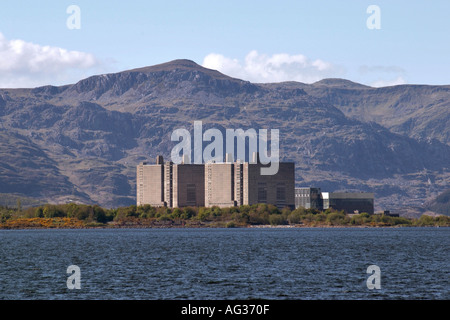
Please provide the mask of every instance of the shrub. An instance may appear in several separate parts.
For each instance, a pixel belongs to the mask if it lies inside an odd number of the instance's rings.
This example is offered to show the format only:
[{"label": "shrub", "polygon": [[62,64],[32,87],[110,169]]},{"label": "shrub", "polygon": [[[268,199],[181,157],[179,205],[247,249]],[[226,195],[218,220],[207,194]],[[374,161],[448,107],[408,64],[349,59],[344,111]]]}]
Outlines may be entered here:
[{"label": "shrub", "polygon": [[235,228],[236,226],[235,222],[231,221],[226,224],[226,228]]},{"label": "shrub", "polygon": [[137,207],[134,205],[127,207],[122,207],[118,208],[115,216],[114,219],[117,220],[123,219],[129,217],[137,217],[138,215],[137,210],[136,212]]},{"label": "shrub", "polygon": [[419,219],[417,220],[416,221],[416,225],[421,226],[430,226],[434,225],[434,220],[431,216],[425,215],[421,215]]},{"label": "shrub", "polygon": [[171,214],[170,213],[170,217],[173,219],[176,219],[181,218],[181,217],[183,214],[182,210],[179,208],[174,208]]},{"label": "shrub", "polygon": [[43,208],[41,207],[39,207],[35,209],[35,217],[39,218],[43,218],[44,217]]},{"label": "shrub", "polygon": [[168,215],[167,213],[162,215],[157,219],[160,221],[170,221],[172,220],[169,214]]},{"label": "shrub", "polygon": [[198,212],[197,217],[198,220],[202,221],[206,221],[210,216],[211,212],[209,208],[201,207]]},{"label": "shrub", "polygon": [[97,205],[94,205],[92,209],[93,209],[93,211],[92,220],[96,221],[100,223],[106,223],[108,220],[104,209]]},{"label": "shrub", "polygon": [[278,214],[270,214],[269,217],[269,223],[272,225],[283,225],[287,223],[287,222],[283,217],[282,215]]},{"label": "shrub", "polygon": [[259,213],[255,210],[252,210],[247,216],[247,222],[254,225],[260,225],[269,224],[269,213],[267,212]]},{"label": "shrub", "polygon": [[366,212],[364,212],[358,215],[362,218],[370,218],[370,215]]},{"label": "shrub", "polygon": [[46,205],[43,210],[43,214],[45,218],[64,217],[66,216],[65,212],[61,210],[61,209],[54,205]]},{"label": "shrub", "polygon": [[156,208],[148,204],[147,204],[137,207],[137,213],[140,218],[151,218],[155,217],[156,212]]},{"label": "shrub", "polygon": [[329,224],[334,225],[336,225],[345,224],[345,220],[346,216],[343,212],[331,212],[326,216],[326,220]]},{"label": "shrub", "polygon": [[400,225],[402,224],[409,225],[413,222],[411,220],[403,217],[397,217],[393,218],[393,221],[394,225]]},{"label": "shrub", "polygon": [[183,219],[189,219],[197,214],[194,208],[190,207],[186,207],[182,209],[184,210],[183,211],[180,217]]},{"label": "shrub", "polygon": [[287,219],[290,224],[298,224],[302,222],[302,216],[300,212],[296,210],[294,210],[288,215]]}]

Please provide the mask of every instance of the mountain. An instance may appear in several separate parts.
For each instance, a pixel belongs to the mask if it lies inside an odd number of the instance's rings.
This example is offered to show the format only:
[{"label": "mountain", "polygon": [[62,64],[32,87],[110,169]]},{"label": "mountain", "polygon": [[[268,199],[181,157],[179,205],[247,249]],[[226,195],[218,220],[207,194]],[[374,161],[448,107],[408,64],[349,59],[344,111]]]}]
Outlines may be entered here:
[{"label": "mountain", "polygon": [[427,202],[424,207],[428,210],[436,213],[445,215],[450,216],[450,189],[447,189],[435,198]]},{"label": "mountain", "polygon": [[450,148],[448,138],[449,100],[449,86],[419,86],[409,85],[381,88],[373,88],[342,79],[327,79],[311,84],[292,82],[256,84],[227,76],[217,71],[204,68],[189,60],[176,60],[167,63],[115,73],[93,76],[71,85],[42,87],[26,89],[0,89],[0,193],[21,195],[51,202],[79,201],[111,207],[135,204],[135,167],[141,161],[154,159],[159,153],[169,160],[171,149],[177,144],[169,139],[171,134],[177,128],[186,128],[192,132],[195,119],[203,122],[203,131],[209,128],[228,129],[280,129],[280,155],[283,160],[296,161],[296,178],[298,186],[319,186],[325,191],[375,191],[377,209],[393,209],[408,206],[417,206],[434,197],[450,184],[449,170]]},{"label": "mountain", "polygon": [[349,85],[347,80],[342,80],[323,85],[324,80],[315,83],[304,90],[309,94],[320,98],[333,104],[347,116],[366,122],[375,122],[389,129],[393,132],[419,140],[430,140],[435,139],[450,146],[450,86],[412,85],[401,85],[379,88],[375,88],[359,85]]}]

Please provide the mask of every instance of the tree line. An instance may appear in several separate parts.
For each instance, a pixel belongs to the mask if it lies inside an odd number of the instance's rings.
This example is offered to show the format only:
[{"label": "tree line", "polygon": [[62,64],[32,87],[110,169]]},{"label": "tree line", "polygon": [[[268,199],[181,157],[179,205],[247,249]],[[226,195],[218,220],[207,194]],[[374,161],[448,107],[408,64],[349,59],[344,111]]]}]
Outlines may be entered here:
[{"label": "tree line", "polygon": [[[46,219],[48,225],[48,219],[71,219],[69,223],[65,220],[68,226],[72,225],[90,227],[134,225],[147,226],[163,225],[168,226],[172,225],[226,227],[241,227],[261,225],[267,225],[278,226],[282,225],[327,226],[450,226],[450,217],[446,216],[433,217],[424,215],[417,219],[411,219],[403,217],[394,217],[381,214],[346,214],[342,211],[336,211],[332,209],[321,211],[314,209],[297,208],[293,210],[288,207],[281,209],[269,204],[244,205],[237,207],[222,208],[218,207],[188,207],[180,208],[154,207],[149,205],[121,207],[109,209],[96,205],[70,203],[68,204],[49,204],[23,209],[19,206],[16,208],[0,207],[0,227],[5,228],[13,225],[27,226],[27,221],[35,223],[41,219]],[[19,219],[21,224],[11,224]],[[83,223],[74,224],[74,221],[79,221]]]}]

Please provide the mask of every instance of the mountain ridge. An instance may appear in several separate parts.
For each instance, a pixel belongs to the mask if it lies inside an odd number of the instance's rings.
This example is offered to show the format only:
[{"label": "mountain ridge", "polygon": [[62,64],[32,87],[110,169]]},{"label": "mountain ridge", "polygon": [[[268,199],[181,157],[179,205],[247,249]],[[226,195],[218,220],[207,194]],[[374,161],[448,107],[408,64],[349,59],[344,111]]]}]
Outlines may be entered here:
[{"label": "mountain ridge", "polygon": [[[413,104],[408,119],[416,120],[415,127],[435,125],[438,120],[445,121],[448,110],[445,106],[450,101],[445,86],[424,86],[428,89],[408,85],[389,89],[367,87],[344,79],[325,79],[312,84],[291,82],[256,84],[226,76],[217,71],[204,68],[189,60],[180,59],[162,64],[83,79],[74,84],[59,87],[49,86],[26,89],[0,89],[0,131],[17,136],[4,146],[10,153],[17,137],[26,137],[36,149],[29,154],[24,150],[11,156],[4,152],[0,158],[0,175],[6,191],[14,185],[13,180],[21,177],[19,164],[25,156],[34,161],[33,155],[43,152],[55,167],[46,169],[49,176],[60,176],[52,189],[39,192],[31,196],[53,202],[73,200],[110,207],[135,203],[135,166],[141,161],[151,159],[162,153],[167,160],[174,143],[170,139],[171,131],[182,127],[192,130],[193,120],[203,121],[204,129],[214,127],[222,131],[228,128],[280,128],[280,154],[283,160],[295,161],[297,185],[319,186],[325,191],[374,191],[377,209],[420,205],[434,196],[450,182],[447,159],[450,158],[450,147],[447,143],[444,129],[439,137],[426,130],[424,139],[418,139],[417,132],[388,128],[385,118],[375,119],[373,112],[406,107],[407,101],[417,101],[412,96],[417,89],[425,106],[439,111],[439,118],[428,117],[418,103]],[[29,185],[40,185],[37,181],[46,179],[36,172],[32,172]],[[8,165],[13,167],[15,175],[6,169]],[[366,103],[375,109],[369,111]],[[27,184],[23,176],[20,181]]]}]

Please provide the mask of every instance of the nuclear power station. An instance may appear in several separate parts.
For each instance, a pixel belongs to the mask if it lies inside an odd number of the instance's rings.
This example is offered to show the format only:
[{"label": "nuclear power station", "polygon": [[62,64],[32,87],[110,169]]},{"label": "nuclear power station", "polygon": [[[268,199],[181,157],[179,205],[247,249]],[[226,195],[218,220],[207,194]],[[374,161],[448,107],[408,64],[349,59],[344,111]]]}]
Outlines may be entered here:
[{"label": "nuclear power station", "polygon": [[295,164],[291,162],[280,162],[278,172],[273,175],[261,175],[261,168],[269,166],[260,162],[258,154],[254,153],[251,162],[232,161],[231,156],[227,154],[224,162],[209,162],[205,164],[191,164],[187,156],[183,158],[183,163],[175,164],[171,162],[164,162],[162,156],[158,156],[154,165],[143,161],[137,167],[137,205],[166,206],[172,208],[190,206],[204,206],[209,207],[213,206],[226,207],[264,203],[275,205],[280,208],[289,207],[293,209],[295,205]]},{"label": "nuclear power station", "polygon": [[157,207],[164,206],[172,208],[189,206],[206,207],[228,207],[266,203],[274,205],[280,208],[288,207],[292,209],[299,208],[325,210],[330,208],[348,213],[361,212],[374,213],[374,193],[321,192],[321,188],[295,188],[295,164],[291,162],[278,162],[278,172],[273,175],[261,175],[261,169],[269,165],[261,163],[257,153],[253,153],[251,162],[233,161],[230,154],[226,155],[225,162],[210,162],[203,164],[191,164],[187,156],[183,156],[183,161],[179,164],[164,162],[162,156],[158,156],[154,164],[143,162],[137,166],[137,206],[148,204]]}]

